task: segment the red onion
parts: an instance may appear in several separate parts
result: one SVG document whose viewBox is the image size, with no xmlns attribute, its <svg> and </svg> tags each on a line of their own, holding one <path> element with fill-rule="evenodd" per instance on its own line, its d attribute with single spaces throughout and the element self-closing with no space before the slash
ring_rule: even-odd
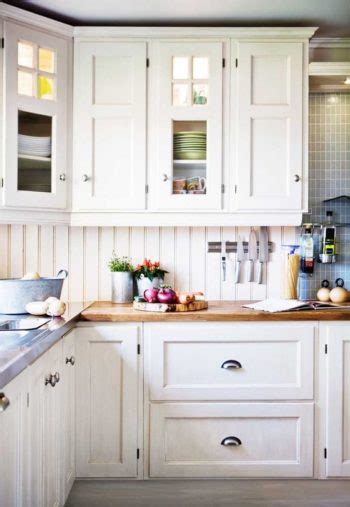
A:
<svg viewBox="0 0 350 507">
<path fill-rule="evenodd" d="M 160 289 L 154 288 L 150 288 L 144 291 L 144 298 L 147 302 L 151 303 L 155 303 L 159 300 L 157 298 L 159 290 Z"/>
<path fill-rule="evenodd" d="M 163 287 L 159 289 L 157 297 L 158 298 L 158 302 L 167 304 L 174 303 L 176 302 L 177 298 L 175 291 L 169 287 Z"/>
</svg>

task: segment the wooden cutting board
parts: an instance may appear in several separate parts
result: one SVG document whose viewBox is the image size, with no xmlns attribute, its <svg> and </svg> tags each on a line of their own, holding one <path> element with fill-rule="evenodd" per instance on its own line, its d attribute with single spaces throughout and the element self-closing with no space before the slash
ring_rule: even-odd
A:
<svg viewBox="0 0 350 507">
<path fill-rule="evenodd" d="M 146 311 L 153 312 L 189 312 L 207 309 L 208 307 L 208 301 L 197 301 L 187 304 L 188 305 L 182 304 L 168 304 L 156 303 L 138 302 L 134 301 L 133 306 L 134 310 Z"/>
</svg>

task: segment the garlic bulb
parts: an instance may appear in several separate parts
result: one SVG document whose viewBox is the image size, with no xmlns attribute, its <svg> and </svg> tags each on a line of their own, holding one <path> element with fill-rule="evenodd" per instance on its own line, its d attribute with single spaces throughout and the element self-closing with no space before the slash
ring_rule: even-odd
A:
<svg viewBox="0 0 350 507">
<path fill-rule="evenodd" d="M 64 313 L 66 309 L 66 305 L 63 301 L 59 300 L 56 300 L 49 303 L 47 311 L 47 315 L 54 317 L 60 316 Z"/>
<path fill-rule="evenodd" d="M 26 311 L 32 315 L 38 316 L 47 314 L 48 307 L 49 305 L 45 302 L 37 301 L 39 302 L 32 302 L 28 303 L 25 307 Z"/>
</svg>

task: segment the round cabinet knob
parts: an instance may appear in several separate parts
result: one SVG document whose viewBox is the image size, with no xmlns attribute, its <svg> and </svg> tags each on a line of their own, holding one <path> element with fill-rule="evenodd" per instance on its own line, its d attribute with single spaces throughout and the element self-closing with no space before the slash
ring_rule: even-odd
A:
<svg viewBox="0 0 350 507">
<path fill-rule="evenodd" d="M 71 358 L 66 357 L 66 364 L 71 364 L 73 366 L 75 363 L 75 357 L 73 356 L 69 357 Z"/>
<path fill-rule="evenodd" d="M 0 412 L 2 412 L 6 410 L 10 404 L 10 402 L 9 400 L 3 392 L 1 392 L 0 395 Z"/>
<path fill-rule="evenodd" d="M 50 374 L 45 377 L 45 386 L 49 384 L 53 387 L 55 386 L 57 381 L 54 375 Z"/>
<path fill-rule="evenodd" d="M 299 182 L 301 178 L 300 177 L 298 174 L 295 174 L 294 177 L 294 182 Z"/>
<path fill-rule="evenodd" d="M 63 173 L 59 175 L 59 180 L 64 182 L 65 180 L 66 182 L 66 175 L 67 174 Z"/>
<path fill-rule="evenodd" d="M 163 182 L 164 182 L 168 181 L 169 178 L 167 174 L 163 174 Z"/>
<path fill-rule="evenodd" d="M 228 436 L 221 441 L 221 445 L 226 446 L 238 446 L 242 445 L 242 441 L 237 437 L 233 436 Z"/>
<path fill-rule="evenodd" d="M 221 368 L 226 369 L 241 369 L 242 367 L 241 363 L 239 361 L 235 360 L 228 360 L 223 363 L 222 362 Z"/>
<path fill-rule="evenodd" d="M 83 182 L 85 182 L 89 181 L 90 178 L 89 177 L 87 174 L 83 174 L 82 179 Z"/>
</svg>

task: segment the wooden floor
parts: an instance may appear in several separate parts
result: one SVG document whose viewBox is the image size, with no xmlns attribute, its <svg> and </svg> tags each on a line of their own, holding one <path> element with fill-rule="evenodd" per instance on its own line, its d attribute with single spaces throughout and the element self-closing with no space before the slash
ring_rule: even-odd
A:
<svg viewBox="0 0 350 507">
<path fill-rule="evenodd" d="M 350 507 L 350 481 L 278 480 L 234 480 L 148 481 L 84 481 L 76 481 L 65 507 L 193 507 L 219 507 L 223 506 L 254 507 Z"/>
</svg>

